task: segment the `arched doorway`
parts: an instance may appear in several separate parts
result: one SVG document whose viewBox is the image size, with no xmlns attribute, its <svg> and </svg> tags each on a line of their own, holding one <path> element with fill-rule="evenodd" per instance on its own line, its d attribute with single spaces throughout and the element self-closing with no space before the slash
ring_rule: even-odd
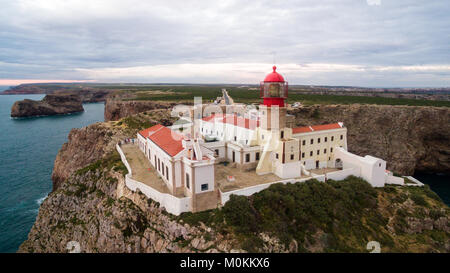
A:
<svg viewBox="0 0 450 273">
<path fill-rule="evenodd" d="M 342 169 L 343 167 L 343 163 L 341 159 L 339 158 L 338 157 L 335 161 L 335 168 Z"/>
</svg>

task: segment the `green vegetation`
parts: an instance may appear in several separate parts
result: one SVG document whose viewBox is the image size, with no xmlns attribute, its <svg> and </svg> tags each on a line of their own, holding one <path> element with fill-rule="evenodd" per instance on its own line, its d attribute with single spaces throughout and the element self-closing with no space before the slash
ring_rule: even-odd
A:
<svg viewBox="0 0 450 273">
<path fill-rule="evenodd" d="M 148 128 L 154 125 L 155 124 L 147 120 L 141 120 L 139 119 L 135 116 L 130 116 L 120 120 L 117 124 L 119 126 L 123 124 L 129 129 L 134 130 L 140 130 L 144 128 Z"/>
<path fill-rule="evenodd" d="M 85 174 L 89 172 L 94 172 L 98 170 L 101 170 L 105 168 L 109 170 L 111 169 L 124 175 L 128 173 L 128 171 L 126 167 L 121 160 L 119 153 L 115 150 L 114 151 L 104 158 L 96 161 L 95 162 L 90 164 L 85 167 L 80 169 L 75 172 L 76 175 L 80 175 Z M 108 181 L 115 182 L 112 178 Z"/>
<path fill-rule="evenodd" d="M 135 96 L 123 100 L 143 100 L 166 101 L 192 101 L 194 96 L 202 97 L 204 102 L 212 101 L 222 95 L 221 89 L 225 87 L 230 95 L 236 102 L 249 103 L 258 103 L 261 101 L 259 97 L 259 88 L 252 90 L 249 88 L 241 88 L 234 86 L 218 86 L 214 85 L 208 86 L 199 85 L 173 86 L 156 85 L 152 86 L 123 87 L 124 89 L 115 93 L 119 95 L 127 93 Z M 324 95 L 316 94 L 305 94 L 300 91 L 293 91 L 289 94 L 288 103 L 299 101 L 306 105 L 317 104 L 366 104 L 389 105 L 431 106 L 444 107 L 450 107 L 450 101 L 441 101 L 399 98 L 374 97 L 364 96 Z"/>
<path fill-rule="evenodd" d="M 384 251 L 410 251 L 416 247 L 422 251 L 428 251 L 433 242 L 442 242 L 448 239 L 448 234 L 433 230 L 426 233 L 409 234 L 405 230 L 409 229 L 408 218 L 412 217 L 419 221 L 426 218 L 438 219 L 447 215 L 449 210 L 428 187 L 409 187 L 387 186 L 376 190 L 360 178 L 351 176 L 341 181 L 319 182 L 313 179 L 303 183 L 289 184 L 273 184 L 267 189 L 248 197 L 231 195 L 230 199 L 222 208 L 196 213 L 182 213 L 177 219 L 194 226 L 203 224 L 213 227 L 222 234 L 232 234 L 240 243 L 240 247 L 251 252 L 260 251 L 265 244 L 260 234 L 264 233 L 276 238 L 287 248 L 294 239 L 298 245 L 298 251 L 305 252 L 313 249 L 320 252 L 367 252 L 366 245 L 369 241 L 379 241 Z M 387 227 L 389 218 L 393 218 L 391 224 L 395 231 L 394 235 Z M 406 202 L 409 198 L 414 202 Z"/>
</svg>

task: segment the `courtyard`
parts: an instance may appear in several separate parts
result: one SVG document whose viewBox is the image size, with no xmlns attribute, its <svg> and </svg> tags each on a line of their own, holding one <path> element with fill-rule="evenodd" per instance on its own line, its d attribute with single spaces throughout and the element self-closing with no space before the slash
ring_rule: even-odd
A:
<svg viewBox="0 0 450 273">
<path fill-rule="evenodd" d="M 130 166 L 132 170 L 132 179 L 136 180 L 145 184 L 162 193 L 170 193 L 164 181 L 159 176 L 156 171 L 145 156 L 143 152 L 139 150 L 138 146 L 133 144 L 125 144 L 121 146 L 121 148 L 125 155 Z"/>
</svg>

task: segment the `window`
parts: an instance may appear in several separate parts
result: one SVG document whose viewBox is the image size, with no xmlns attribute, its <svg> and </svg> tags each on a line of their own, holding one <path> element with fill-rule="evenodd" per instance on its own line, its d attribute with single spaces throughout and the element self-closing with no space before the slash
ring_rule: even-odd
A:
<svg viewBox="0 0 450 273">
<path fill-rule="evenodd" d="M 276 159 L 280 158 L 279 157 L 277 152 L 276 155 Z"/>
<path fill-rule="evenodd" d="M 190 178 L 188 173 L 186 173 L 186 186 L 189 190 L 190 188 Z"/>
<path fill-rule="evenodd" d="M 217 149 L 215 149 L 215 155 L 218 156 L 219 156 L 219 150 Z"/>
<path fill-rule="evenodd" d="M 294 154 L 291 154 L 290 157 L 291 160 L 294 160 Z"/>
<path fill-rule="evenodd" d="M 281 131 L 281 139 L 285 138 L 284 137 L 284 131 Z"/>
<path fill-rule="evenodd" d="M 319 144 L 321 139 L 319 138 L 318 138 L 317 141 Z"/>
<path fill-rule="evenodd" d="M 306 157 L 305 156 L 305 153 L 302 153 L 302 158 Z"/>
<path fill-rule="evenodd" d="M 320 150 L 317 150 L 317 155 L 321 154 L 320 153 Z"/>
<path fill-rule="evenodd" d="M 303 140 L 302 143 L 302 145 L 305 145 L 305 142 L 307 141 Z"/>
<path fill-rule="evenodd" d="M 250 154 L 246 154 L 245 162 L 246 160 L 246 162 L 250 162 Z"/>
<path fill-rule="evenodd" d="M 343 135 L 340 135 L 340 139 L 342 140 L 343 139 Z"/>
<path fill-rule="evenodd" d="M 237 141 L 237 137 L 235 135 L 234 137 L 234 141 Z"/>
<path fill-rule="evenodd" d="M 324 142 L 327 142 L 327 137 L 325 137 L 324 140 Z"/>
<path fill-rule="evenodd" d="M 333 152 L 333 148 L 330 148 L 330 152 L 332 153 Z"/>
<path fill-rule="evenodd" d="M 160 171 L 160 159 L 158 157 L 158 171 Z"/>
<path fill-rule="evenodd" d="M 379 167 L 381 167 L 381 163 L 379 163 Z"/>
<path fill-rule="evenodd" d="M 310 156 L 313 156 L 313 151 L 310 151 Z"/>
<path fill-rule="evenodd" d="M 165 166 L 163 162 L 162 163 L 162 171 L 163 177 L 165 173 L 164 172 L 164 166 Z"/>
<path fill-rule="evenodd" d="M 201 191 L 205 191 L 208 190 L 208 184 L 201 184 Z"/>
<path fill-rule="evenodd" d="M 262 139 L 264 140 L 264 135 L 262 135 Z"/>
<path fill-rule="evenodd" d="M 313 139 L 311 139 L 310 142 L 310 144 L 313 144 Z"/>
<path fill-rule="evenodd" d="M 327 149 L 324 149 L 324 154 L 328 153 L 327 152 Z"/>
<path fill-rule="evenodd" d="M 332 136 L 331 139 L 331 141 L 334 141 L 334 136 Z"/>
<path fill-rule="evenodd" d="M 169 175 L 168 168 L 166 165 L 166 179 L 169 180 Z"/>
</svg>

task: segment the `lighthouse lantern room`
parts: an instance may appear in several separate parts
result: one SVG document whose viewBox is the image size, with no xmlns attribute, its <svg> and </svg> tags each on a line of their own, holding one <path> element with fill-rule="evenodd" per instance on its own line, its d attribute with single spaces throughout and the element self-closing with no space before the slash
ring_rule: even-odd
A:
<svg viewBox="0 0 450 273">
<path fill-rule="evenodd" d="M 285 105 L 285 100 L 288 95 L 288 82 L 285 81 L 282 75 L 276 72 L 276 66 L 273 66 L 273 72 L 268 74 L 265 78 L 260 84 L 260 97 L 263 98 L 263 104 L 269 107 L 273 106 L 284 107 Z"/>
</svg>

